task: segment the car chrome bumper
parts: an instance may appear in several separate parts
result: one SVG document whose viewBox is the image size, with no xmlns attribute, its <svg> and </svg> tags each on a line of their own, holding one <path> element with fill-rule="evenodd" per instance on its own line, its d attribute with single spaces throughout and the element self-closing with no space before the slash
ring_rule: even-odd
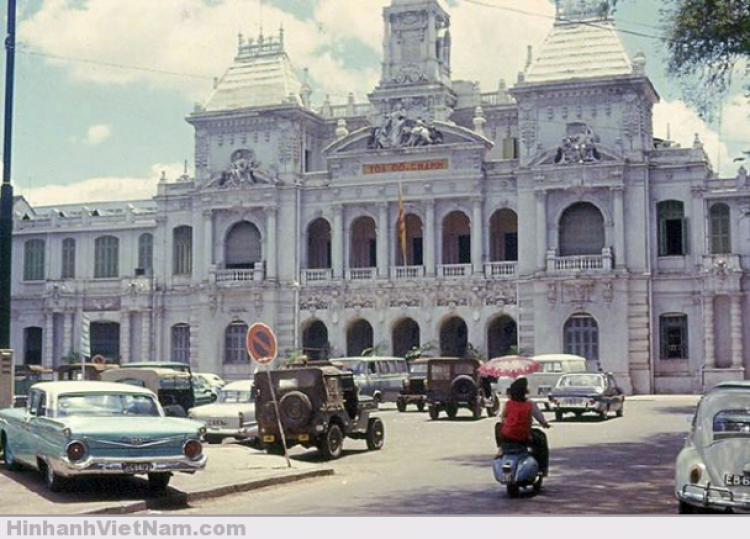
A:
<svg viewBox="0 0 750 539">
<path fill-rule="evenodd" d="M 736 509 L 746 511 L 750 511 L 750 494 L 738 494 L 727 488 L 714 486 L 709 483 L 705 486 L 695 485 L 685 485 L 676 493 L 676 497 L 683 502 L 700 507 L 712 509 Z"/>
<path fill-rule="evenodd" d="M 251 438 L 258 437 L 258 427 L 256 425 L 251 427 L 233 428 L 227 428 L 206 426 L 206 436 L 215 436 L 241 438 Z"/>
<path fill-rule="evenodd" d="M 150 470 L 137 473 L 154 473 L 173 472 L 194 473 L 205 468 L 208 456 L 204 453 L 197 460 L 190 460 L 186 458 L 168 457 L 106 458 L 90 457 L 76 463 L 72 463 L 65 458 L 48 457 L 47 462 L 56 473 L 64 477 L 73 477 L 83 475 L 120 475 L 125 474 L 129 475 L 133 473 L 124 471 L 124 465 L 129 464 L 151 464 Z"/>
</svg>

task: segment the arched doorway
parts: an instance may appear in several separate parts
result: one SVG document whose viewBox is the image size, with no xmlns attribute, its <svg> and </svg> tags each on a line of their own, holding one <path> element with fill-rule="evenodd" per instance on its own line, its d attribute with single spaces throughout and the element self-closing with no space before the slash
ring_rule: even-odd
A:
<svg viewBox="0 0 750 539">
<path fill-rule="evenodd" d="M 410 318 L 407 318 L 400 321 L 394 326 L 392 334 L 392 344 L 394 356 L 401 357 L 405 357 L 408 351 L 412 349 L 420 347 L 420 329 L 417 322 Z"/>
<path fill-rule="evenodd" d="M 260 262 L 262 257 L 261 250 L 261 234 L 257 227 L 253 224 L 245 220 L 234 225 L 227 234 L 225 244 L 225 263 L 227 269 L 253 269 L 256 263 Z"/>
<path fill-rule="evenodd" d="M 468 350 L 468 329 L 465 321 L 461 318 L 456 316 L 446 320 L 441 327 L 440 332 L 440 353 L 443 356 L 456 357 L 464 357 Z"/>
<path fill-rule="evenodd" d="M 328 359 L 329 351 L 329 344 L 328 331 L 326 326 L 321 320 L 315 320 L 304 328 L 302 338 L 302 344 L 303 352 L 310 360 L 321 360 Z"/>
<path fill-rule="evenodd" d="M 447 215 L 443 220 L 442 233 L 442 263 L 447 265 L 456 264 L 467 264 L 471 263 L 471 224 L 469 219 L 462 211 L 454 211 Z"/>
<path fill-rule="evenodd" d="M 360 356 L 366 349 L 373 348 L 373 329 L 370 323 L 366 320 L 360 319 L 350 325 L 347 331 L 347 356 Z"/>
<path fill-rule="evenodd" d="M 377 266 L 377 235 L 375 221 L 369 217 L 359 217 L 352 223 L 351 230 L 351 247 L 349 261 L 349 268 L 372 268 Z"/>
<path fill-rule="evenodd" d="M 327 220 L 323 218 L 318 218 L 309 225 L 307 232 L 307 269 L 328 269 L 332 267 L 331 248 L 331 227 Z"/>
<path fill-rule="evenodd" d="M 590 255 L 601 255 L 605 242 L 604 218 L 598 208 L 591 203 L 581 202 L 572 205 L 564 211 L 560 219 L 559 228 L 559 256 Z"/>
<path fill-rule="evenodd" d="M 510 354 L 513 348 L 517 349 L 518 344 L 517 329 L 517 324 L 509 315 L 502 315 L 490 322 L 487 332 L 487 338 L 488 358 L 497 357 Z"/>
</svg>

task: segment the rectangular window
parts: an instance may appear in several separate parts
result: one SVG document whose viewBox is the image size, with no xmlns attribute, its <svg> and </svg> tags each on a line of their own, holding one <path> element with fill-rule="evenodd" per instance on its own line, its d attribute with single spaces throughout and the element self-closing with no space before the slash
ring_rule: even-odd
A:
<svg viewBox="0 0 750 539">
<path fill-rule="evenodd" d="M 190 326 L 186 325 L 177 325 L 172 327 L 172 333 L 171 360 L 177 362 L 189 364 L 190 362 Z"/>
<path fill-rule="evenodd" d="M 183 275 L 188 276 L 192 274 L 192 228 L 184 226 L 175 229 L 173 237 L 174 241 L 173 264 L 173 271 L 174 275 Z"/>
<path fill-rule="evenodd" d="M 142 275 L 153 275 L 153 235 L 149 233 L 145 233 L 139 237 L 138 256 L 138 268 Z"/>
<path fill-rule="evenodd" d="M 94 278 L 116 278 L 119 274 L 119 243 L 118 239 L 112 236 L 106 236 L 95 239 L 95 259 Z"/>
<path fill-rule="evenodd" d="M 71 279 L 75 278 L 76 248 L 76 241 L 71 238 L 67 238 L 62 242 L 61 279 Z"/>
<path fill-rule="evenodd" d="M 687 316 L 684 315 L 660 316 L 660 359 L 688 359 L 688 337 Z"/>
<path fill-rule="evenodd" d="M 42 240 L 30 240 L 25 242 L 24 247 L 24 281 L 39 281 L 45 279 L 45 242 Z"/>
</svg>

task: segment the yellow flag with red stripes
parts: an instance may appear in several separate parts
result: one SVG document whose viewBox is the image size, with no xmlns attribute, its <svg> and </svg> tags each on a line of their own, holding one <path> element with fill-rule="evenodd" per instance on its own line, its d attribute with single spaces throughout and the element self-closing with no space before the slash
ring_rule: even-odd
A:
<svg viewBox="0 0 750 539">
<path fill-rule="evenodd" d="M 407 245 L 406 226 L 404 210 L 403 196 L 401 182 L 399 182 L 399 202 L 398 225 L 398 230 L 400 246 L 402 255 L 403 265 L 406 266 L 407 264 L 406 260 L 407 256 Z"/>
</svg>

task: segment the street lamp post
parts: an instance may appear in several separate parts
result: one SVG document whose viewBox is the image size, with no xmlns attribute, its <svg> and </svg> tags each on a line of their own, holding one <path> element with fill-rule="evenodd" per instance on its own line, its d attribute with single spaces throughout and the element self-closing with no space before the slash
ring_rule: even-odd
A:
<svg viewBox="0 0 750 539">
<path fill-rule="evenodd" d="M 4 141 L 3 150 L 3 181 L 0 193 L 0 349 L 10 349 L 11 279 L 12 232 L 13 220 L 13 189 L 10 181 L 11 173 L 12 124 L 15 50 L 16 0 L 8 0 L 7 33 L 5 42 L 6 52 L 5 107 Z"/>
</svg>

